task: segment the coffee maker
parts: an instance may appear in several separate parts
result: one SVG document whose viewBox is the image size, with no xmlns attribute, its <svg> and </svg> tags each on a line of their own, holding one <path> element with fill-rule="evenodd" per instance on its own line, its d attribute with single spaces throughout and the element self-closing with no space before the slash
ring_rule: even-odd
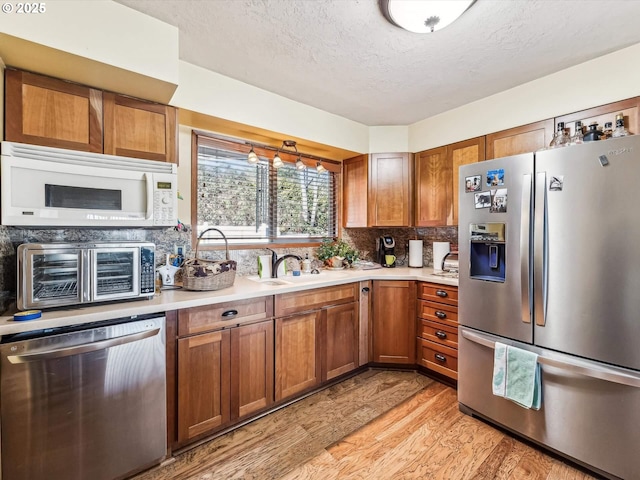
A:
<svg viewBox="0 0 640 480">
<path fill-rule="evenodd" d="M 381 266 L 384 267 L 391 268 L 396 266 L 395 245 L 395 240 L 390 236 L 382 236 L 376 239 L 376 243 L 377 259 Z"/>
</svg>

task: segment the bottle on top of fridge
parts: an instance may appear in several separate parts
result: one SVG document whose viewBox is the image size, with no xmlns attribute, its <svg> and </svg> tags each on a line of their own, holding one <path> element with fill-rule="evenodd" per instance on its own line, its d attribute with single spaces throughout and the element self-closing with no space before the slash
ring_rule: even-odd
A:
<svg viewBox="0 0 640 480">
<path fill-rule="evenodd" d="M 558 122 L 557 129 L 551 142 L 549 146 L 550 148 L 554 148 L 558 147 L 565 146 L 569 143 L 569 137 L 565 130 L 565 126 L 564 122 Z"/>
<path fill-rule="evenodd" d="M 615 138 L 629 135 L 629 131 L 625 128 L 624 123 L 624 117 L 623 113 L 620 113 L 616 115 L 616 125 L 614 130 L 613 131 L 611 136 Z"/>
<path fill-rule="evenodd" d="M 569 144 L 571 145 L 583 144 L 583 131 L 582 122 L 580 121 L 576 121 L 575 123 L 574 134 L 571 136 Z"/>
<path fill-rule="evenodd" d="M 589 126 L 588 132 L 584 134 L 583 141 L 586 142 L 601 140 L 602 133 L 599 129 L 598 131 L 598 126 L 597 122 L 592 122 Z"/>
<path fill-rule="evenodd" d="M 613 130 L 612 126 L 612 122 L 606 122 L 604 125 L 604 129 L 603 134 L 601 138 L 601 140 L 605 140 L 609 138 L 611 138 Z"/>
</svg>

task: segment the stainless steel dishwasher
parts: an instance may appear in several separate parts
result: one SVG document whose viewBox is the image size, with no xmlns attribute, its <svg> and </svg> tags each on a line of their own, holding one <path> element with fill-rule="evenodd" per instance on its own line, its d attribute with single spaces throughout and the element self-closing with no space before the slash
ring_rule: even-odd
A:
<svg viewBox="0 0 640 480">
<path fill-rule="evenodd" d="M 81 330 L 65 328 L 15 335 L 0 344 L 0 403 L 2 480 L 112 480 L 157 463 L 166 453 L 166 425 L 165 316 L 156 316 L 136 317 L 86 325 Z"/>
</svg>

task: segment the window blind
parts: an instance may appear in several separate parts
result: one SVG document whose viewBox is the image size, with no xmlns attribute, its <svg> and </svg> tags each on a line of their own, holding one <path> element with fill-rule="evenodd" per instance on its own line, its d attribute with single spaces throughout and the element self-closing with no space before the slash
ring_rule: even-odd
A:
<svg viewBox="0 0 640 480">
<path fill-rule="evenodd" d="M 244 152 L 199 143 L 197 157 L 197 235 L 207 228 L 214 227 L 222 230 L 230 243 L 301 243 L 317 241 L 323 237 L 335 237 L 337 225 L 337 199 L 336 174 L 328 171 L 320 173 L 315 168 L 315 162 L 303 170 L 296 169 L 295 164 L 286 160 L 280 169 L 273 168 L 269 159 L 262 156 L 257 164 L 250 164 Z M 210 240 L 202 239 L 201 245 L 217 245 L 222 242 L 213 235 Z"/>
</svg>

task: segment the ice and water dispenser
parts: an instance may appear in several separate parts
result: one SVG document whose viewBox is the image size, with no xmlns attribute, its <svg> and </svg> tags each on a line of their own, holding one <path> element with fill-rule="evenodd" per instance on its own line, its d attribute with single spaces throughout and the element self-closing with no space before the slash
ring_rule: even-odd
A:
<svg viewBox="0 0 640 480">
<path fill-rule="evenodd" d="M 488 281 L 501 282 L 505 282 L 506 260 L 505 223 L 475 223 L 470 225 L 470 278 Z"/>
</svg>

